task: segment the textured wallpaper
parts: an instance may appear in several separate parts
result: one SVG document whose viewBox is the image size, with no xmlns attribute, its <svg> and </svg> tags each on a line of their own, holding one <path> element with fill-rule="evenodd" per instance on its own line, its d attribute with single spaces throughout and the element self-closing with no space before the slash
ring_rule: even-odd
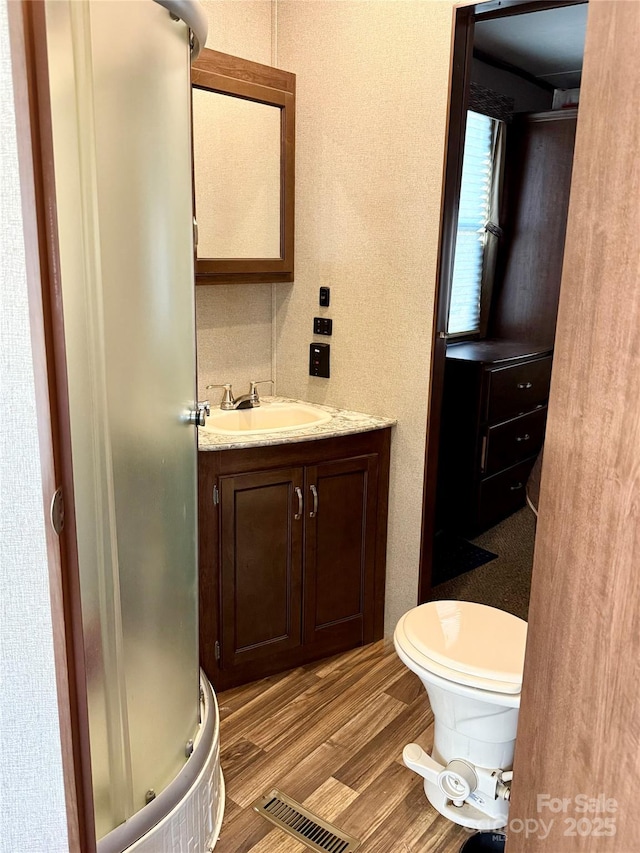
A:
<svg viewBox="0 0 640 853">
<path fill-rule="evenodd" d="M 4 853 L 62 853 L 68 849 L 53 652 L 46 549 L 26 283 L 24 251 L 9 48 L 6 0 L 0 0 L 0 379 L 0 670 L 0 850 Z"/>
<path fill-rule="evenodd" d="M 277 393 L 396 418 L 392 452 L 385 628 L 389 634 L 402 613 L 417 603 L 425 436 L 446 121 L 453 6 L 449 0 L 311 0 L 278 0 L 278 56 L 281 66 L 297 74 L 296 205 L 296 272 L 294 285 L 277 285 Z M 330 380 L 308 377 L 308 352 L 314 313 L 333 317 Z M 331 286 L 331 307 L 318 309 L 318 287 Z"/>
</svg>

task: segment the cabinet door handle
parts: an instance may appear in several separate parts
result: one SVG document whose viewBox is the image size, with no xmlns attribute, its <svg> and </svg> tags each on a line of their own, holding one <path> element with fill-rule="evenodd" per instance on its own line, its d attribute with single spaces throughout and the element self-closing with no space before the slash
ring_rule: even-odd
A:
<svg viewBox="0 0 640 853">
<path fill-rule="evenodd" d="M 516 442 L 521 442 L 530 440 L 530 435 L 528 434 L 523 435 L 525 436 L 520 436 L 516 437 Z"/>
<path fill-rule="evenodd" d="M 532 383 L 530 382 L 525 382 L 523 383 L 519 383 L 517 384 L 517 388 L 521 390 L 524 390 L 532 388 Z"/>
<path fill-rule="evenodd" d="M 297 520 L 301 519 L 303 511 L 303 498 L 302 489 L 299 487 L 295 487 L 295 492 L 297 496 L 298 500 L 298 512 L 294 515 L 294 519 Z"/>
<path fill-rule="evenodd" d="M 317 489 L 315 485 L 311 485 L 310 488 L 313 498 L 313 510 L 310 511 L 309 515 L 310 519 L 316 517 L 318 512 L 318 494 Z"/>
<path fill-rule="evenodd" d="M 509 487 L 511 491 L 515 491 L 519 490 L 523 488 L 523 482 L 519 482 Z"/>
</svg>

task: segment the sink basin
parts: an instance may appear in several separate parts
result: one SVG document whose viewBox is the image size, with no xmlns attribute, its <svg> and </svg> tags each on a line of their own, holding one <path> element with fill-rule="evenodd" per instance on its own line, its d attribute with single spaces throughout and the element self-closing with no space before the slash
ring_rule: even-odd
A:
<svg viewBox="0 0 640 853">
<path fill-rule="evenodd" d="M 273 432 L 282 432 L 325 423 L 331 419 L 331 414 L 313 407 L 297 403 L 264 403 L 258 408 L 228 411 L 216 410 L 206 419 L 206 425 L 202 428 L 207 432 L 230 435 L 237 434 L 251 434 Z"/>
</svg>

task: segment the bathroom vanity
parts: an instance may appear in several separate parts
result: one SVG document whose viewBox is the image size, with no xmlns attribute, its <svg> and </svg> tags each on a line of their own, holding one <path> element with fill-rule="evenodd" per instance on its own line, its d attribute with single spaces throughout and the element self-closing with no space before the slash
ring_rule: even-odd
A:
<svg viewBox="0 0 640 853">
<path fill-rule="evenodd" d="M 285 431 L 223 434 L 199 430 L 200 644 L 202 666 L 218 691 L 373 641 L 383 636 L 387 511 L 391 420 L 318 406 L 332 416 L 322 424 Z"/>
</svg>

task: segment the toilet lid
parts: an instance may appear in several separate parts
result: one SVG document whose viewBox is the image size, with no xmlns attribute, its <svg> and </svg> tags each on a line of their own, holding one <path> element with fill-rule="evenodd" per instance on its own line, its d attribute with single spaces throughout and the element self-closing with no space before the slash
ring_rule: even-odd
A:
<svg viewBox="0 0 640 853">
<path fill-rule="evenodd" d="M 482 604 L 462 601 L 443 600 L 430 602 L 414 608 L 405 615 L 403 622 L 405 636 L 414 648 L 424 656 L 451 670 L 478 679 L 504 683 L 504 692 L 519 692 L 521 686 L 528 623 L 508 613 Z"/>
</svg>

